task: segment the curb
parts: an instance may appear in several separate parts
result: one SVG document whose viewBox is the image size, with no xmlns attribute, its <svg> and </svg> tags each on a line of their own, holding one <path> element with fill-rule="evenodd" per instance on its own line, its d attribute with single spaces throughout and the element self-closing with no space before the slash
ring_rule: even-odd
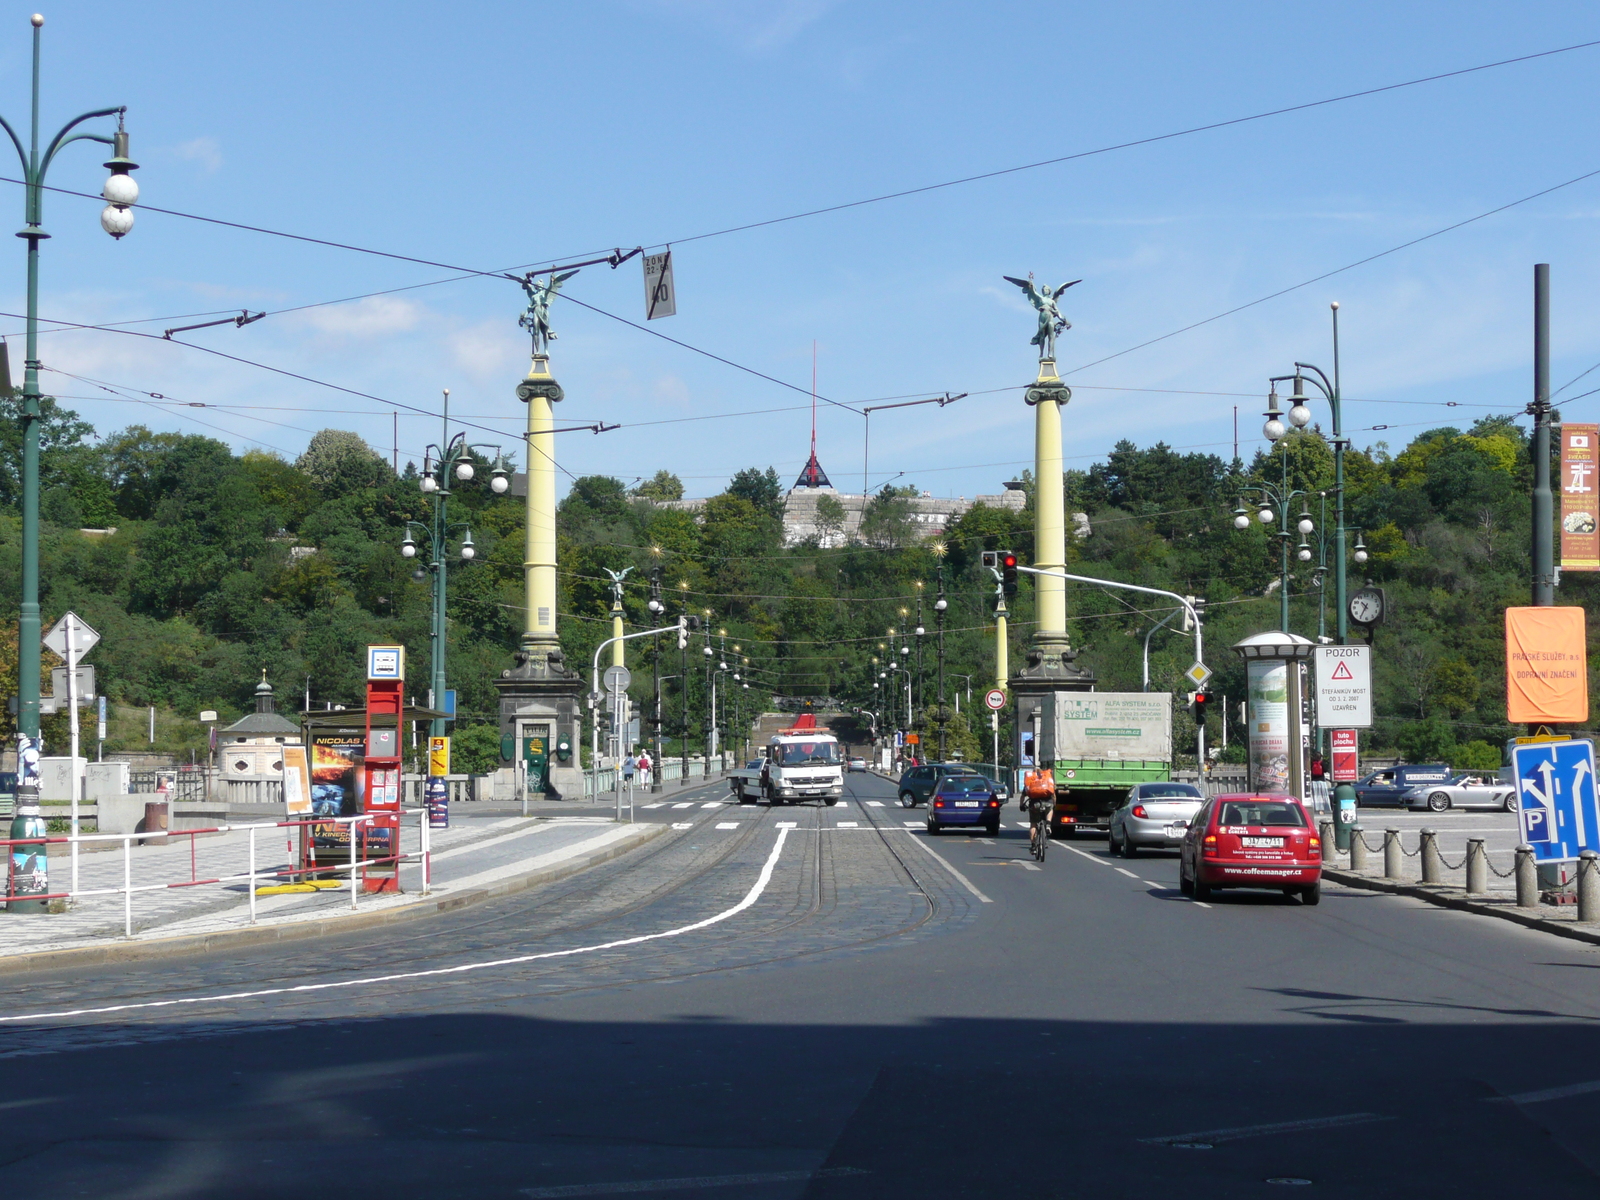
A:
<svg viewBox="0 0 1600 1200">
<path fill-rule="evenodd" d="M 211 933 L 37 952 L 0 957 L 0 974 L 135 962 L 153 959 L 192 956 L 291 941 L 315 939 L 384 926 L 453 911 L 550 883 L 618 858 L 670 831 L 670 825 L 635 825 L 646 833 L 578 857 L 485 887 L 446 896 L 436 896 L 381 912 L 320 918 L 274 926 L 248 926 Z"/>
<path fill-rule="evenodd" d="M 1362 875 L 1346 870 L 1325 867 L 1322 873 L 1324 878 L 1343 885 L 1373 891 L 1406 896 L 1437 906 L 1496 918 L 1572 940 L 1600 945 L 1600 924 L 1580 926 L 1572 921 L 1554 919 L 1538 915 L 1537 911 L 1478 900 L 1445 885 L 1424 885 Z"/>
</svg>

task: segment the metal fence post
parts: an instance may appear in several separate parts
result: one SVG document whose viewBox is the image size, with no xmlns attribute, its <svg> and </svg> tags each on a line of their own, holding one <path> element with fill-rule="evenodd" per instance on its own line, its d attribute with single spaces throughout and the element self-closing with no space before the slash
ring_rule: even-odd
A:
<svg viewBox="0 0 1600 1200">
<path fill-rule="evenodd" d="M 1592 850 L 1581 851 L 1579 859 L 1577 881 L 1578 911 L 1577 921 L 1582 922 L 1600 921 L 1600 854 Z"/>
<path fill-rule="evenodd" d="M 1479 895 L 1487 893 L 1487 857 L 1484 838 L 1467 839 L 1467 851 L 1465 869 L 1467 893 Z"/>
<path fill-rule="evenodd" d="M 1385 828 L 1384 847 L 1384 878 L 1395 879 L 1402 878 L 1402 850 L 1399 828 Z"/>
<path fill-rule="evenodd" d="M 1351 869 L 1356 872 L 1365 872 L 1367 868 L 1367 847 L 1363 839 L 1362 827 L 1358 824 L 1353 824 L 1349 830 Z"/>
<path fill-rule="evenodd" d="M 131 837 L 124 836 L 123 840 L 124 846 L 124 905 L 125 937 L 132 938 L 131 900 Z"/>
<path fill-rule="evenodd" d="M 359 873 L 357 867 L 359 851 L 359 823 L 362 818 L 351 818 L 350 827 L 350 905 L 353 910 L 357 907 L 358 877 Z"/>
<path fill-rule="evenodd" d="M 1538 908 L 1540 903 L 1536 864 L 1532 847 L 1523 843 L 1515 848 L 1515 863 L 1516 903 L 1518 907 L 1529 908 Z"/>
<path fill-rule="evenodd" d="M 1426 884 L 1437 884 L 1441 882 L 1441 866 L 1437 844 L 1437 832 L 1426 827 L 1420 830 L 1420 850 L 1422 882 Z"/>
<path fill-rule="evenodd" d="M 253 824 L 249 830 L 249 923 L 253 925 L 257 919 L 257 871 L 255 827 Z"/>
</svg>

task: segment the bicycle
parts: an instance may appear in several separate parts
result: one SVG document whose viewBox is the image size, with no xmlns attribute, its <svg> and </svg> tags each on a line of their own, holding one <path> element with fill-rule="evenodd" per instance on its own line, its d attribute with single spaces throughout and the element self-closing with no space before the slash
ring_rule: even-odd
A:
<svg viewBox="0 0 1600 1200">
<path fill-rule="evenodd" d="M 1051 834 L 1050 829 L 1049 810 L 1042 805 L 1037 805 L 1030 808 L 1030 853 L 1035 860 L 1042 863 L 1045 859 Z M 1045 809 L 1042 813 L 1038 809 Z"/>
</svg>

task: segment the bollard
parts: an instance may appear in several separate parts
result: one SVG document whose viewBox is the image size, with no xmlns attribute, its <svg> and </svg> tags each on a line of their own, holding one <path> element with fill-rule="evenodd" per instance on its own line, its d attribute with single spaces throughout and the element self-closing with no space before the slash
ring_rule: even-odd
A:
<svg viewBox="0 0 1600 1200">
<path fill-rule="evenodd" d="M 1399 828 L 1386 828 L 1384 839 L 1384 877 L 1391 879 L 1403 878 L 1402 861 L 1403 859 Z"/>
<path fill-rule="evenodd" d="M 1349 826 L 1349 845 L 1351 864 L 1351 870 L 1358 872 L 1364 872 L 1367 868 L 1367 847 L 1363 839 L 1363 832 L 1359 823 Z"/>
<path fill-rule="evenodd" d="M 1322 821 L 1319 826 L 1319 836 L 1321 844 L 1322 857 L 1325 862 L 1334 858 L 1336 851 L 1336 833 L 1334 823 L 1330 821 Z"/>
<path fill-rule="evenodd" d="M 1589 922 L 1600 921 L 1600 854 L 1592 850 L 1584 850 L 1579 857 L 1577 877 L 1578 922 Z"/>
<path fill-rule="evenodd" d="M 1537 867 L 1534 857 L 1534 852 L 1531 846 L 1525 844 L 1515 847 L 1515 863 L 1516 903 L 1519 908 L 1538 908 L 1540 903 Z"/>
<path fill-rule="evenodd" d="M 1437 884 L 1441 882 L 1441 867 L 1435 831 L 1424 827 L 1420 832 L 1420 851 L 1422 882 L 1426 884 Z"/>
<path fill-rule="evenodd" d="M 1467 839 L 1466 869 L 1466 893 L 1479 895 L 1487 893 L 1487 858 L 1484 838 Z"/>
</svg>

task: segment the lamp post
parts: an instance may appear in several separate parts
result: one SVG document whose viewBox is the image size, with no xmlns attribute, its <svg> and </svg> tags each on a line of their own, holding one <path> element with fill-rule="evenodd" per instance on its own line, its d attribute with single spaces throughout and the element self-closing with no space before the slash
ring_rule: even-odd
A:
<svg viewBox="0 0 1600 1200">
<path fill-rule="evenodd" d="M 662 791 L 662 777 L 664 760 L 663 745 L 663 723 L 659 633 L 652 638 L 653 689 L 652 719 L 655 768 L 651 773 L 649 789 L 653 794 Z M 661 625 L 666 610 L 662 598 L 662 581 L 663 569 L 659 562 L 662 551 L 660 547 L 652 546 L 651 553 L 658 561 L 650 570 L 650 596 L 647 606 L 653 625 Z"/>
<path fill-rule="evenodd" d="M 1274 532 L 1280 542 L 1280 627 L 1286 634 L 1289 630 L 1290 541 L 1297 531 L 1302 537 L 1297 551 L 1302 560 L 1309 561 L 1311 554 L 1306 538 L 1316 527 L 1305 507 L 1292 525 L 1289 510 L 1294 500 L 1308 496 L 1304 490 L 1289 488 L 1287 473 L 1287 446 L 1281 442 L 1288 430 L 1283 421 L 1274 379 L 1270 392 L 1263 433 L 1270 442 L 1281 445 L 1282 478 L 1279 486 L 1265 483 L 1242 486 L 1233 518 L 1235 529 L 1249 529 L 1251 519 L 1243 502 L 1246 495 L 1254 497 L 1258 503 L 1257 519 L 1261 525 L 1277 526 Z M 1294 428 L 1303 428 L 1311 419 L 1310 410 L 1303 404 L 1303 396 L 1296 396 L 1297 402 L 1287 415 Z"/>
<path fill-rule="evenodd" d="M 494 452 L 489 486 L 496 495 L 503 495 L 511 484 L 499 447 L 467 444 L 465 432 L 450 435 L 448 425 L 449 389 L 443 391 L 443 428 L 441 445 L 428 445 L 418 488 L 434 502 L 431 525 L 407 520 L 405 537 L 399 549 L 404 558 L 415 558 L 419 547 L 410 530 L 420 530 L 429 553 L 425 566 L 419 566 L 414 576 L 420 580 L 433 573 L 431 639 L 430 707 L 436 710 L 446 701 L 447 558 L 449 534 L 454 530 L 463 530 L 458 552 L 462 561 L 471 561 L 477 555 L 470 528 L 465 522 L 449 523 L 448 512 L 452 474 L 457 482 L 469 483 L 477 476 L 471 450 L 490 450 Z M 430 724 L 430 737 L 446 736 L 446 718 L 435 717 Z"/>
<path fill-rule="evenodd" d="M 17 234 L 27 242 L 26 356 L 20 420 L 22 437 L 22 540 L 20 556 L 21 589 L 18 626 L 18 695 L 19 777 L 11 838 L 45 836 L 45 825 L 38 810 L 40 711 L 41 624 L 39 602 L 39 468 L 41 405 L 38 346 L 39 242 L 50 236 L 41 226 L 44 180 L 57 152 L 73 141 L 88 140 L 111 146 L 114 152 L 105 165 L 112 173 L 101 190 L 108 204 L 101 214 L 101 227 L 116 240 L 131 231 L 139 188 L 129 173 L 138 166 L 128 158 L 128 135 L 123 127 L 124 106 L 96 109 L 73 118 L 56 133 L 40 154 L 39 111 L 42 15 L 31 17 L 33 30 L 30 140 L 26 149 L 12 125 L 1 116 L 0 123 L 18 152 L 24 184 L 24 229 Z M 46 855 L 32 855 L 25 846 L 14 856 L 9 894 L 27 896 L 48 893 Z M 118 129 L 112 134 L 73 132 L 83 122 L 116 115 Z M 43 913 L 48 905 L 42 900 L 20 899 L 7 902 L 10 912 Z"/>
<path fill-rule="evenodd" d="M 945 666 L 945 650 L 944 633 L 945 615 L 948 605 L 945 593 L 943 569 L 946 549 L 943 541 L 934 545 L 934 552 L 938 560 L 938 594 L 934 605 L 937 625 L 937 651 L 938 669 L 939 737 L 938 754 L 941 762 L 946 760 L 946 729 L 948 718 L 946 709 Z"/>
</svg>

